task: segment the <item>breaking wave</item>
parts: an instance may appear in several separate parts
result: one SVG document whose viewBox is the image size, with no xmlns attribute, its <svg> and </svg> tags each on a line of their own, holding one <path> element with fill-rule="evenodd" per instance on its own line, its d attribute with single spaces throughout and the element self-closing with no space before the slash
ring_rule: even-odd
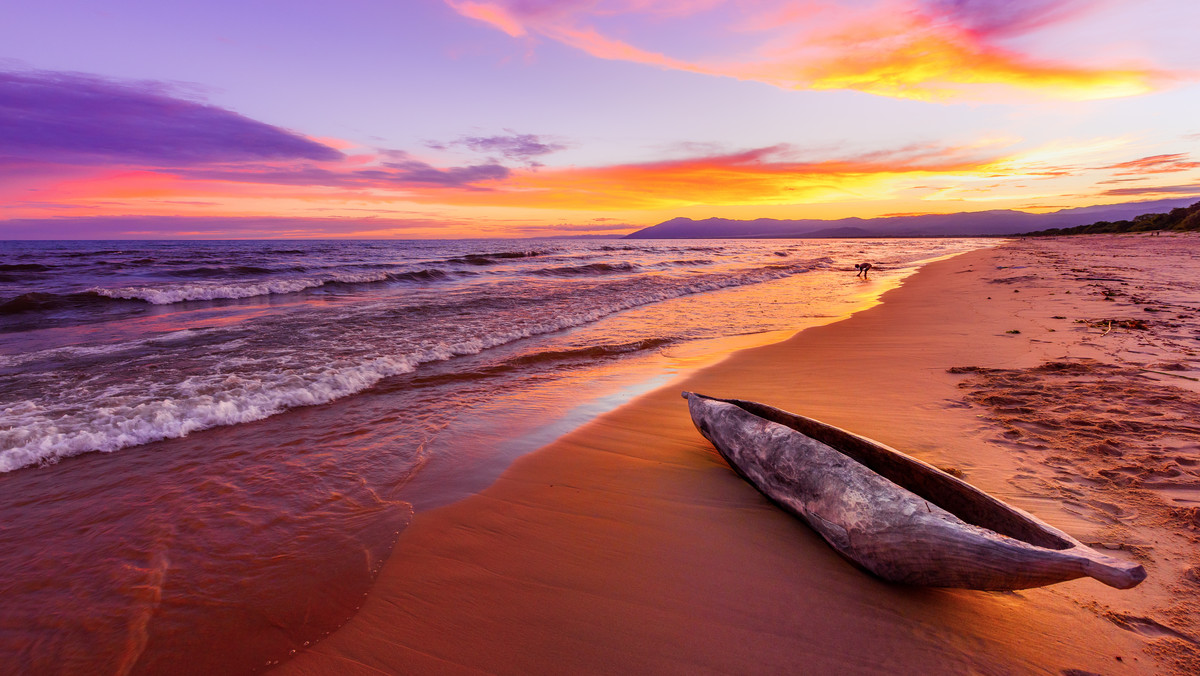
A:
<svg viewBox="0 0 1200 676">
<path fill-rule="evenodd" d="M 548 252 L 540 251 L 511 251 L 509 252 L 501 252 L 477 254 L 468 254 L 447 259 L 443 262 L 452 263 L 481 266 L 488 265 L 493 265 L 508 260 L 528 258 L 545 255 Z"/>
<path fill-rule="evenodd" d="M 13 427 L 0 434 L 0 473 L 32 465 L 54 463 L 65 458 L 89 452 L 109 452 L 158 440 L 180 437 L 197 430 L 259 420 L 293 407 L 325 403 L 363 390 L 385 377 L 411 371 L 415 367 L 410 360 L 381 357 L 359 365 L 304 374 L 284 372 L 265 380 L 244 378 L 233 375 L 190 378 L 177 386 L 176 396 L 148 400 L 107 402 L 85 412 L 53 418 L 35 402 L 25 402 L 0 410 Z"/>
<path fill-rule="evenodd" d="M 592 276 L 635 271 L 639 267 L 630 263 L 596 263 L 578 266 L 569 266 L 539 269 L 531 271 L 531 274 L 543 276 L 569 277 L 576 276 Z"/>
<path fill-rule="evenodd" d="M 457 342 L 436 344 L 406 353 L 372 356 L 359 362 L 276 370 L 271 370 L 272 358 L 241 360 L 239 375 L 225 373 L 191 376 L 175 384 L 131 382 L 83 405 L 64 407 L 47 402 L 24 401 L 0 410 L 0 414 L 10 427 L 0 430 L 0 473 L 30 466 L 52 464 L 62 459 L 90 452 L 110 452 L 159 440 L 179 437 L 198 430 L 259 420 L 292 408 L 326 403 L 366 390 L 388 377 L 412 372 L 422 364 L 476 353 L 523 339 L 587 324 L 616 313 L 652 303 L 719 289 L 763 282 L 807 271 L 804 266 L 771 266 L 737 274 L 717 275 L 689 282 L 673 282 L 632 291 L 628 296 L 540 321 L 506 317 Z M 622 351 L 648 350 L 662 343 L 644 342 L 535 354 L 523 358 L 534 361 L 614 356 Z"/>
<path fill-rule="evenodd" d="M 71 309 L 76 310 L 82 310 L 104 304 L 111 301 L 91 292 L 60 294 L 40 292 L 29 292 L 0 303 L 0 316 L 21 314 L 28 312 L 46 312 Z"/>
<path fill-rule="evenodd" d="M 519 366 L 539 364 L 579 359 L 592 360 L 624 355 L 632 353 L 657 349 L 675 342 L 673 338 L 654 338 L 619 344 L 601 345 L 565 350 L 549 350 L 521 356 L 508 360 L 505 364 L 513 366 Z"/>
<path fill-rule="evenodd" d="M 352 285 L 385 282 L 416 282 L 448 279 L 452 274 L 438 268 L 403 272 L 388 272 L 338 273 L 330 276 L 290 278 L 244 282 L 200 282 L 189 284 L 150 286 L 130 286 L 114 288 L 93 287 L 88 292 L 113 299 L 141 300 L 156 305 L 163 305 L 190 301 L 232 299 L 241 299 L 261 296 L 290 294 L 331 285 Z"/>
<path fill-rule="evenodd" d="M 29 264 L 0 264 L 0 272 L 42 272 L 51 270 L 54 267 L 42 264 L 31 263 Z"/>
</svg>

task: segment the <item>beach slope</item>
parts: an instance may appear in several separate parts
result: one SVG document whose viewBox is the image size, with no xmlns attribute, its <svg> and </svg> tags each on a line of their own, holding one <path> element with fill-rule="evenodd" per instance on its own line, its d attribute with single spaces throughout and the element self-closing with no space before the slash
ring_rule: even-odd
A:
<svg viewBox="0 0 1200 676">
<path fill-rule="evenodd" d="M 348 624 L 276 670 L 302 674 L 782 673 L 1067 674 L 1197 673 L 1200 581 L 1200 494 L 1200 393 L 1200 287 L 1176 266 L 1195 266 L 1196 237 L 1105 236 L 1016 242 L 930 264 L 883 297 L 883 303 L 837 323 L 804 331 L 786 342 L 745 351 L 660 391 L 647 394 L 517 462 L 491 487 L 467 500 L 417 516 L 403 535 L 359 612 Z M 680 389 L 763 402 L 829 422 L 964 474 L 968 481 L 1107 552 L 1145 565 L 1150 576 L 1140 587 L 1122 593 L 1087 579 L 1012 594 L 914 588 L 883 583 L 844 561 L 803 523 L 779 510 L 730 470 L 692 426 Z"/>
</svg>

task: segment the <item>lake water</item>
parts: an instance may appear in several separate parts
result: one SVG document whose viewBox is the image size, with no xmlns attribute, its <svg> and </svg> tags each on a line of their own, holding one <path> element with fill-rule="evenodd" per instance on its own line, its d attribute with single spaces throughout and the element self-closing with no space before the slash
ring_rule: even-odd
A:
<svg viewBox="0 0 1200 676">
<path fill-rule="evenodd" d="M 0 599 L 0 655 L 13 656 L 0 673 L 252 673 L 319 639 L 352 615 L 412 514 L 479 491 L 517 457 L 674 375 L 713 362 L 732 346 L 761 344 L 857 310 L 928 260 L 984 246 L 986 240 L 920 239 L 912 240 L 621 240 L 110 242 L 0 242 Z M 851 265 L 866 259 L 875 265 L 870 283 L 856 279 Z"/>
</svg>

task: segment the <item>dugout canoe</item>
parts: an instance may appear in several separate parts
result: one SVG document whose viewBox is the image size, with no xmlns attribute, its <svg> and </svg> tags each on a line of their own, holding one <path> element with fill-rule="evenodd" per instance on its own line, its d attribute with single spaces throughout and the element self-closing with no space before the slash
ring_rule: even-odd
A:
<svg viewBox="0 0 1200 676">
<path fill-rule="evenodd" d="M 1099 553 L 1063 532 L 937 468 L 877 442 L 818 421 L 755 402 L 715 398 L 684 391 L 694 424 L 738 474 L 785 510 L 803 519 L 846 559 L 882 579 L 903 584 L 988 590 L 1013 590 L 1043 586 L 1087 576 L 1121 590 L 1138 585 L 1146 576 L 1143 566 Z"/>
</svg>

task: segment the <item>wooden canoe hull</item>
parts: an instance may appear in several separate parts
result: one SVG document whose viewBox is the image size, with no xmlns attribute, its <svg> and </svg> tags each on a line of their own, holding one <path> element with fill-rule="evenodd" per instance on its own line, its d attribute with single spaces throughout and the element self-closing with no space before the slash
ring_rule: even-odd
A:
<svg viewBox="0 0 1200 676">
<path fill-rule="evenodd" d="M 829 425 L 754 402 L 717 399 L 685 392 L 694 424 L 741 476 L 781 507 L 806 521 L 837 551 L 858 566 L 886 580 L 904 584 L 989 590 L 1010 590 L 1036 587 L 1088 576 L 1117 588 L 1131 588 L 1146 578 L 1142 566 L 1098 553 L 1066 534 L 940 470 L 889 447 Z"/>
</svg>

